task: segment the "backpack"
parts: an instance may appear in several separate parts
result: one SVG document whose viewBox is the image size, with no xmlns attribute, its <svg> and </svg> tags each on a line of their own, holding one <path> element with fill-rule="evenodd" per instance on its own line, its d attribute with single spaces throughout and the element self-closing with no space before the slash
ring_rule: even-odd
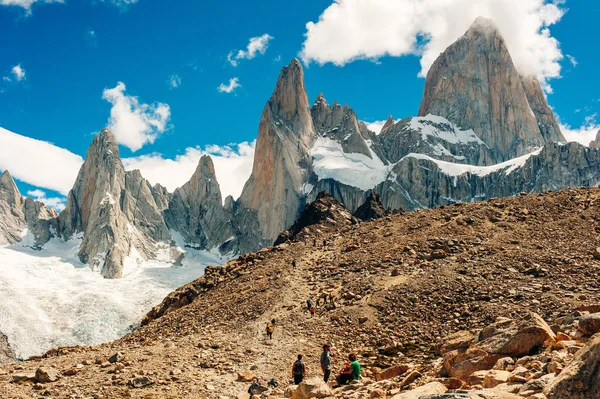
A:
<svg viewBox="0 0 600 399">
<path fill-rule="evenodd" d="M 296 375 L 300 375 L 304 373 L 305 366 L 304 365 L 302 361 L 298 360 L 294 363 L 293 369 L 293 373 Z"/>
<path fill-rule="evenodd" d="M 273 325 L 271 324 L 270 323 L 267 327 L 267 333 L 273 333 Z"/>
</svg>

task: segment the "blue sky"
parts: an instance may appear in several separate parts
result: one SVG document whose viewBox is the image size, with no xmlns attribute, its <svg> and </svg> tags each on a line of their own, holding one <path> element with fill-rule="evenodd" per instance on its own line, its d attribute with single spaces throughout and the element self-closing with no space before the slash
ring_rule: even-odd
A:
<svg viewBox="0 0 600 399">
<path fill-rule="evenodd" d="M 414 50 L 428 40 L 419 36 L 406 50 L 406 40 L 390 40 L 408 12 L 401 6 L 410 0 L 396 0 L 391 10 L 371 10 L 389 1 L 338 0 L 349 13 L 337 13 L 330 0 L 309 0 L 301 2 L 261 1 L 204 2 L 188 0 L 66 0 L 63 4 L 29 0 L 0 0 L 0 127 L 23 136 L 46 141 L 83 157 L 95 133 L 110 123 L 111 109 L 124 104 L 138 110 L 149 128 L 141 137 L 156 136 L 153 143 L 147 142 L 135 151 L 122 145 L 122 158 L 136 158 L 150 154 L 161 154 L 160 159 L 191 156 L 185 174 L 193 170 L 195 156 L 213 144 L 208 150 L 223 158 L 222 166 L 233 157 L 233 167 L 222 167 L 220 182 L 243 169 L 244 178 L 231 178 L 235 187 L 223 191 L 235 193 L 248 172 L 251 150 L 226 144 L 254 141 L 263 106 L 273 90 L 280 68 L 301 53 L 306 40 L 307 51 L 302 54 L 310 102 L 322 91 L 329 102 L 348 103 L 363 121 L 384 120 L 390 113 L 399 118 L 417 114 L 425 79 L 418 77 L 428 54 L 436 55 L 460 35 L 452 31 L 434 33 L 441 20 L 464 33 L 466 20 L 456 21 L 437 7 L 436 0 L 423 0 L 423 13 L 431 19 L 414 14 L 416 29 L 432 30 L 430 48 Z M 571 136 L 597 130 L 595 116 L 600 110 L 599 52 L 597 22 L 600 15 L 600 3 L 593 0 L 569 0 L 560 6 L 560 16 L 539 26 L 518 26 L 524 30 L 518 40 L 513 40 L 518 66 L 533 62 L 536 74 L 546 76 L 552 92 L 547 98 L 564 125 L 571 127 Z M 477 12 L 467 0 L 455 0 L 453 8 L 467 7 L 466 18 L 473 12 L 489 13 L 510 36 L 514 21 L 529 20 L 526 14 L 512 14 L 515 0 L 484 1 Z M 20 172 L 18 185 L 25 194 L 35 186 L 43 187 L 49 196 L 60 196 L 58 188 L 30 179 L 28 172 Z M 248 51 L 249 40 L 266 34 L 271 38 L 253 54 Z M 220 92 L 217 88 L 235 78 L 241 86 L 229 93 Z M 530 48 L 542 48 L 544 55 L 521 54 L 521 38 Z M 554 47 L 534 33 L 547 27 L 550 37 L 560 42 Z M 0 147 L 0 169 L 12 167 L 3 160 L 13 148 Z M 227 56 L 241 49 L 245 56 L 234 67 Z M 322 21 L 306 37 L 308 21 L 318 22 L 323 13 Z M 526 0 L 531 6 L 547 6 L 551 1 Z M 106 94 L 105 90 L 117 88 L 120 81 L 125 87 Z M 557 49 L 564 58 L 557 61 Z M 115 104 L 105 99 L 111 95 Z M 124 128 L 130 120 L 122 119 Z M 33 169 L 44 168 L 43 162 Z M 65 171 L 70 177 L 77 172 Z"/>
</svg>

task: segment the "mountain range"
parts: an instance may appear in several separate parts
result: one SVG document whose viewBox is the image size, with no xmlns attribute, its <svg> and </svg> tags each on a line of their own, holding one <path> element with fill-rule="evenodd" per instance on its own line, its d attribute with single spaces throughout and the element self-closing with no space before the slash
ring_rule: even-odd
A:
<svg viewBox="0 0 600 399">
<path fill-rule="evenodd" d="M 522 192 L 542 192 L 572 186 L 591 186 L 600 183 L 600 156 L 597 144 L 589 148 L 576 143 L 566 143 L 537 78 L 519 75 L 502 37 L 492 21 L 479 18 L 463 36 L 440 55 L 429 71 L 418 116 L 395 121 L 391 115 L 380 132 L 370 131 L 353 110 L 336 102 L 330 105 L 321 93 L 310 106 L 306 92 L 302 64 L 296 59 L 282 69 L 271 97 L 265 105 L 258 129 L 253 169 L 239 199 L 228 197 L 223 200 L 211 158 L 203 155 L 191 179 L 172 193 L 158 184 L 153 186 L 136 170 L 125 172 L 115 135 L 107 128 L 94 138 L 68 198 L 66 208 L 59 214 L 41 203 L 22 197 L 8 170 L 0 177 L 0 245 L 24 242 L 41 251 L 50 239 L 80 239 L 79 259 L 108 278 L 122 277 L 125 259 L 164 259 L 175 264 L 180 263 L 185 247 L 234 255 L 252 252 L 273 243 L 282 232 L 291 227 L 302 211 L 322 191 L 330 193 L 352 213 L 375 193 L 380 197 L 384 208 L 410 210 L 517 195 Z"/>
</svg>

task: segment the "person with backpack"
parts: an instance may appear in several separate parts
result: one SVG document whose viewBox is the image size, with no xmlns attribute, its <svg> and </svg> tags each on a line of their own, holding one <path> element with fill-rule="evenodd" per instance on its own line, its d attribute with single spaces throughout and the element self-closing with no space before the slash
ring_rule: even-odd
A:
<svg viewBox="0 0 600 399">
<path fill-rule="evenodd" d="M 313 316 L 314 318 L 315 312 L 316 310 L 314 304 L 313 306 L 311 306 L 310 310 L 309 310 L 312 318 Z"/>
<path fill-rule="evenodd" d="M 253 381 L 253 382 L 247 391 L 251 398 L 255 393 L 256 395 L 257 391 L 260 387 L 259 381 L 256 377 Z"/>
<path fill-rule="evenodd" d="M 306 302 L 308 312 L 309 310 L 310 312 L 311 307 L 313 307 L 313 303 L 312 299 L 309 298 Z"/>
<path fill-rule="evenodd" d="M 274 328 L 274 324 L 272 323 L 267 323 L 266 330 L 266 332 L 267 338 L 272 339 L 272 336 Z"/>
<path fill-rule="evenodd" d="M 294 363 L 292 369 L 292 373 L 294 381 L 294 385 L 299 385 L 303 380 L 306 375 L 306 367 L 304 363 L 302 361 L 303 355 L 299 354 L 296 361 Z"/>
<path fill-rule="evenodd" d="M 322 371 L 324 375 L 324 382 L 327 383 L 329 379 L 331 371 L 331 366 L 330 347 L 328 344 L 324 344 L 326 345 L 323 345 L 323 351 L 320 358 L 320 363 Z"/>
</svg>

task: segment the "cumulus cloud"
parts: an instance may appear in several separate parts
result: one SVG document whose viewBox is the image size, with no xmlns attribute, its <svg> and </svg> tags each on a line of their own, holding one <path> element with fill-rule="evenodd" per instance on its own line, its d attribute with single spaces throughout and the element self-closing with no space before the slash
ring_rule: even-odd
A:
<svg viewBox="0 0 600 399">
<path fill-rule="evenodd" d="M 21 66 L 21 64 L 17 64 L 11 68 L 9 74 L 3 77 L 2 80 L 7 83 L 18 82 L 20 82 L 26 79 L 26 72 Z"/>
<path fill-rule="evenodd" d="M 83 160 L 79 155 L 74 154 L 67 150 L 46 142 L 19 135 L 0 127 L 0 170 L 8 170 L 14 178 L 34 186 L 56 191 L 66 196 L 74 183 Z"/>
<path fill-rule="evenodd" d="M 255 58 L 259 54 L 265 54 L 270 40 L 275 39 L 268 34 L 263 34 L 263 35 L 256 37 L 251 38 L 247 47 L 246 50 L 232 51 L 228 54 L 227 59 L 230 64 L 235 67 L 238 65 L 239 60 L 246 59 L 251 59 Z"/>
<path fill-rule="evenodd" d="M 239 79 L 236 77 L 229 79 L 229 84 L 225 85 L 227 84 L 222 83 L 218 86 L 217 90 L 220 92 L 225 93 L 230 93 L 234 92 L 237 88 L 241 87 L 241 84 L 239 84 Z"/>
<path fill-rule="evenodd" d="M 124 83 L 118 82 L 117 86 L 111 89 L 105 89 L 103 93 L 103 98 L 112 104 L 108 126 L 112 129 L 120 144 L 124 145 L 134 151 L 138 150 L 148 143 L 153 143 L 159 135 L 165 131 L 170 117 L 170 109 L 169 105 L 162 103 L 146 104 L 140 103 L 137 97 L 125 95 L 126 87 Z"/>
<path fill-rule="evenodd" d="M 251 173 L 255 146 L 255 142 L 245 142 L 226 146 L 209 145 L 204 148 L 187 148 L 184 154 L 171 159 L 165 158 L 159 154 L 146 155 L 122 159 L 127 170 L 139 169 L 144 177 L 152 184 L 158 183 L 164 186 L 171 192 L 189 181 L 195 170 L 202 155 L 208 154 L 212 157 L 218 181 L 220 186 L 223 199 L 230 195 L 237 199 L 240 195 L 244 185 Z"/>
<path fill-rule="evenodd" d="M 577 128 L 574 128 L 567 124 L 561 124 L 560 126 L 563 134 L 568 142 L 574 141 L 587 146 L 596 138 L 596 136 L 600 131 L 600 125 L 597 121 L 597 114 L 595 113 L 585 118 L 583 125 Z"/>
<path fill-rule="evenodd" d="M 176 74 L 174 74 L 169 77 L 168 82 L 169 87 L 173 89 L 176 88 L 177 88 L 181 85 L 182 81 L 182 79 Z"/>
<path fill-rule="evenodd" d="M 43 202 L 47 207 L 55 209 L 59 212 L 63 210 L 66 206 L 66 197 L 47 197 L 46 192 L 40 189 L 36 189 L 27 192 L 27 196 L 33 199 L 33 200 Z"/>
<path fill-rule="evenodd" d="M 549 0 L 335 0 L 320 16 L 318 22 L 308 22 L 306 36 L 300 55 L 304 62 L 331 63 L 340 66 L 358 59 L 368 59 L 375 60 L 386 55 L 393 56 L 416 55 L 420 57 L 421 67 L 420 76 L 425 76 L 438 55 L 460 37 L 480 15 L 493 19 L 504 38 L 518 70 L 524 75 L 537 75 L 541 82 L 560 77 L 562 53 L 557 40 L 550 35 L 549 27 L 560 21 L 566 10 L 560 6 L 565 1 Z"/>
</svg>

